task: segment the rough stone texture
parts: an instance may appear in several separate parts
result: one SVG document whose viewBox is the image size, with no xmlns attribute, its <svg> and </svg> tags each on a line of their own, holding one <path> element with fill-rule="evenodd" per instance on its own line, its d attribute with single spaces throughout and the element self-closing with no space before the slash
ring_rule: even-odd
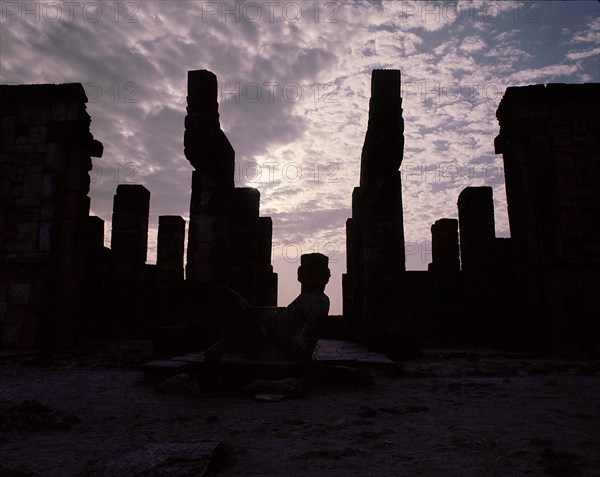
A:
<svg viewBox="0 0 600 477">
<path fill-rule="evenodd" d="M 374 70 L 372 74 L 371 93 L 369 108 L 369 121 L 361 156 L 360 187 L 354 189 L 352 200 L 352 220 L 347 224 L 348 262 L 348 272 L 345 280 L 344 301 L 348 308 L 344 308 L 344 312 L 356 335 L 370 336 L 377 340 L 385 333 L 384 316 L 395 311 L 376 306 L 385 294 L 396 288 L 400 275 L 405 269 L 403 219 L 400 174 L 398 170 L 403 157 L 404 138 L 403 134 L 402 101 L 400 94 L 400 70 Z"/>
<path fill-rule="evenodd" d="M 148 445 L 132 451 L 101 460 L 89 466 L 84 472 L 91 477 L 110 477 L 118 475 L 148 475 L 163 476 L 192 475 L 200 477 L 210 475 L 211 460 L 220 444 L 218 441 L 205 441 L 201 442 L 164 442 Z"/>
<path fill-rule="evenodd" d="M 600 148 L 598 133 L 600 126 L 600 84 L 550 84 L 508 88 L 497 110 L 500 132 L 495 141 L 496 152 L 503 155 L 510 226 L 515 255 L 517 299 L 523 328 L 533 346 L 556 350 L 588 349 L 599 345 L 600 287 Z"/>
<path fill-rule="evenodd" d="M 3 347 L 29 348 L 41 345 L 68 345 L 74 342 L 78 320 L 82 314 L 82 282 L 85 258 L 86 224 L 89 208 L 89 171 L 92 165 L 90 156 L 102 156 L 102 144 L 94 139 L 89 130 L 91 120 L 84 107 L 87 100 L 82 84 L 0 86 L 0 264 L 0 340 Z"/>
</svg>

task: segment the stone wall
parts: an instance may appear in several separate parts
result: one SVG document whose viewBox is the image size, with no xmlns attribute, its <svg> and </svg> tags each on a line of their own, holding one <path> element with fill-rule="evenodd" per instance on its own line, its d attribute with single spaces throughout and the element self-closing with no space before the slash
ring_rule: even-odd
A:
<svg viewBox="0 0 600 477">
<path fill-rule="evenodd" d="M 82 312 L 81 305 L 87 215 L 89 211 L 89 171 L 93 165 L 89 156 L 102 156 L 102 146 L 89 132 L 90 118 L 86 111 L 87 98 L 81 84 L 57 85 L 38 85 L 0 86 L 0 248 L 0 338 L 3 347 L 29 348 L 41 345 L 59 346 L 72 344 L 77 334 L 77 321 Z"/>
<path fill-rule="evenodd" d="M 495 141 L 496 152 L 503 155 L 511 236 L 514 243 L 517 285 L 521 322 L 533 346 L 554 350 L 589 349 L 599 345 L 600 287 L 600 144 L 598 136 L 600 129 L 600 84 L 550 84 L 508 88 L 497 110 L 500 132 Z"/>
</svg>

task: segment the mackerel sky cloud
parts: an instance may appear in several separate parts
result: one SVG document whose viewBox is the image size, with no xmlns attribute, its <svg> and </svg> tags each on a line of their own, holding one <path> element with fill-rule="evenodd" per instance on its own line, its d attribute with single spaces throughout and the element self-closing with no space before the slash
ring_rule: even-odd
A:
<svg viewBox="0 0 600 477">
<path fill-rule="evenodd" d="M 499 129 L 494 113 L 506 87 L 539 83 L 600 82 L 600 4 L 596 2 L 306 2 L 292 1 L 253 2 L 145 1 L 125 2 L 0 2 L 0 83 L 50 83 L 81 82 L 87 90 L 93 135 L 105 144 L 104 158 L 94 159 L 91 188 L 92 212 L 107 221 L 106 242 L 109 246 L 112 200 L 118 183 L 143 183 L 152 192 L 149 263 L 154 263 L 158 215 L 188 215 L 192 168 L 183 155 L 183 139 L 187 70 L 208 68 L 218 76 L 221 124 L 236 151 L 236 185 L 257 187 L 261 193 L 261 214 L 273 217 L 273 263 L 280 276 L 279 305 L 287 305 L 300 290 L 295 275 L 299 254 L 318 250 L 330 256 L 332 279 L 326 290 L 332 301 L 332 314 L 341 313 L 341 275 L 345 270 L 345 221 L 350 215 L 352 189 L 358 185 L 361 149 L 367 124 L 371 69 L 380 68 L 401 69 L 406 143 L 402 168 L 407 269 L 425 269 L 431 260 L 430 225 L 441 217 L 457 217 L 456 200 L 464 186 L 491 185 L 494 191 L 497 236 L 509 236 L 501 156 L 494 155 L 493 140 Z"/>
</svg>

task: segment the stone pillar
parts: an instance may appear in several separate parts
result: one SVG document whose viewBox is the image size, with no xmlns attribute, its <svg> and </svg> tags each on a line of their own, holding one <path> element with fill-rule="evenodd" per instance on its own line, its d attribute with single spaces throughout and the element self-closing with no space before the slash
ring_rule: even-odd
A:
<svg viewBox="0 0 600 477">
<path fill-rule="evenodd" d="M 184 242 L 185 238 L 185 220 L 179 216 L 159 216 L 159 223 L 157 245 L 157 271 L 160 276 L 159 281 L 165 280 L 169 282 L 181 282 L 183 279 Z"/>
<path fill-rule="evenodd" d="M 198 280 L 203 282 L 225 284 L 229 283 L 229 247 L 228 219 L 234 188 L 234 150 L 220 127 L 217 97 L 217 78 L 213 73 L 206 70 L 188 71 L 188 103 L 185 124 L 184 149 L 185 155 L 195 169 L 193 173 L 186 274 L 187 280 Z"/>
<path fill-rule="evenodd" d="M 184 142 L 186 157 L 195 169 L 193 173 L 186 273 L 186 280 L 229 286 L 238 292 L 252 304 L 275 305 L 277 298 L 277 275 L 272 272 L 270 255 L 272 226 L 271 222 L 261 222 L 259 215 L 260 193 L 254 188 L 234 188 L 234 150 L 220 126 L 217 97 L 217 77 L 207 70 L 188 71 L 188 101 Z"/>
<path fill-rule="evenodd" d="M 147 251 L 150 192 L 143 185 L 121 184 L 117 188 L 113 206 L 111 245 L 112 264 L 111 269 L 111 298 L 114 309 L 114 318 L 120 333 L 131 335 L 139 335 L 143 327 L 143 289 L 144 273 Z"/>
<path fill-rule="evenodd" d="M 271 264 L 272 256 L 272 219 L 269 217 L 259 217 L 258 221 L 257 264 L 257 280 L 256 287 L 257 293 L 255 306 L 277 306 L 277 296 L 278 278 L 277 274 L 273 272 L 273 268 Z"/>
<path fill-rule="evenodd" d="M 0 347 L 29 348 L 43 346 L 73 346 L 77 336 L 77 326 L 82 314 L 82 286 L 85 264 L 86 222 L 89 210 L 89 171 L 92 167 L 91 156 L 102 156 L 102 144 L 95 140 L 89 130 L 91 120 L 86 111 L 87 98 L 81 84 L 41 85 L 0 85 Z"/>
<path fill-rule="evenodd" d="M 404 145 L 400 70 L 374 70 L 372 74 L 369 120 L 361 157 L 360 188 L 354 189 L 353 200 L 352 232 L 348 233 L 348 237 L 353 237 L 348 247 L 352 251 L 354 272 L 349 268 L 346 283 L 354 289 L 354 315 L 353 320 L 358 328 L 355 332 L 364 337 L 365 332 L 377 335 L 384 333 L 385 315 L 396 312 L 383 306 L 378 306 L 376 312 L 373 306 L 382 304 L 381 295 L 388 295 L 398 288 L 401 275 L 405 269 L 403 217 L 400 174 L 399 169 L 403 156 Z"/>
<path fill-rule="evenodd" d="M 444 218 L 436 221 L 431 227 L 432 239 L 432 262 L 429 268 L 436 271 L 460 271 L 458 232 L 458 220 L 454 219 Z"/>
<path fill-rule="evenodd" d="M 85 307 L 82 320 L 80 322 L 80 334 L 85 337 L 92 338 L 106 337 L 108 324 L 106 311 L 109 305 L 110 281 L 110 250 L 104 246 L 104 234 L 105 222 L 100 217 L 94 216 L 87 217 L 86 230 L 85 274 L 83 282 L 83 301 Z"/>
<path fill-rule="evenodd" d="M 563 351 L 597 349 L 600 345 L 600 298 L 600 226 L 600 180 L 598 131 L 600 112 L 600 83 L 588 84 L 551 84 L 507 88 L 496 113 L 501 130 L 495 141 L 496 153 L 503 154 L 509 222 L 515 260 L 517 299 L 523 326 L 522 335 L 528 334 L 532 346 Z"/>
<path fill-rule="evenodd" d="M 233 205 L 231 211 L 229 228 L 230 234 L 230 277 L 229 286 L 235 290 L 251 304 L 256 303 L 257 293 L 256 287 L 258 275 L 258 226 L 260 195 L 259 190 L 252 188 L 235 188 L 233 198 Z"/>
<path fill-rule="evenodd" d="M 491 187 L 484 186 L 482 187 L 467 187 L 459 194 L 458 205 L 460 236 L 460 245 L 461 265 L 463 271 L 478 270 L 492 267 L 495 262 L 494 244 L 495 234 L 493 195 Z"/>
<path fill-rule="evenodd" d="M 114 262 L 117 266 L 117 270 L 122 270 L 122 273 L 116 273 L 120 276 L 134 277 L 136 273 L 146 261 L 147 253 L 149 211 L 150 199 L 150 191 L 141 185 L 123 184 L 117 187 L 116 195 L 114 196 L 112 222 L 111 248 Z"/>
</svg>

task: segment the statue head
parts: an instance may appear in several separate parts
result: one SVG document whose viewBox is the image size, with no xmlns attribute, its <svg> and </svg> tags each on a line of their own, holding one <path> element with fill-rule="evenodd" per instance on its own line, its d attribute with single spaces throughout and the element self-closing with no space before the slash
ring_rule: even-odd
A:
<svg viewBox="0 0 600 477">
<path fill-rule="evenodd" d="M 301 257 L 301 264 L 298 270 L 298 280 L 302 285 L 301 292 L 323 292 L 326 284 L 327 284 L 331 275 L 328 265 L 328 257 L 320 253 L 312 253 L 310 254 L 303 254 Z"/>
</svg>

